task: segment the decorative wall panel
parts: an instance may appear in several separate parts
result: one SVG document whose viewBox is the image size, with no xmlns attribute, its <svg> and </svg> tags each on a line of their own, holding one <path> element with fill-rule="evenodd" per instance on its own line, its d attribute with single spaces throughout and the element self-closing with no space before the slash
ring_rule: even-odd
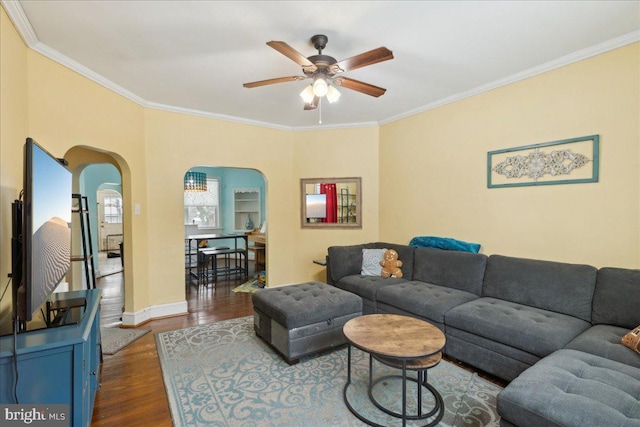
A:
<svg viewBox="0 0 640 427">
<path fill-rule="evenodd" d="M 493 151 L 489 152 L 487 158 L 487 188 L 562 184 L 598 182 L 599 155 L 599 134 L 582 137 Z"/>
</svg>

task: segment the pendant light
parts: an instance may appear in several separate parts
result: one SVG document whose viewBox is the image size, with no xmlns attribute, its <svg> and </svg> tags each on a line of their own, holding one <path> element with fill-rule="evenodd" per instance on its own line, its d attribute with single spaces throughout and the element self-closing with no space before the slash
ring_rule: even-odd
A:
<svg viewBox="0 0 640 427">
<path fill-rule="evenodd" d="M 184 192 L 207 192 L 207 177 L 206 173 L 189 171 L 184 175 Z"/>
</svg>

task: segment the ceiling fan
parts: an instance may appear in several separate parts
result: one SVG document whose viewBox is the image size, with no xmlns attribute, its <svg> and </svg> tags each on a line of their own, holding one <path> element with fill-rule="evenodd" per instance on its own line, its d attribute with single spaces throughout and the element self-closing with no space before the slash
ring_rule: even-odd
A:
<svg viewBox="0 0 640 427">
<path fill-rule="evenodd" d="M 330 103 L 334 102 L 340 97 L 340 93 L 334 86 L 338 86 L 357 91 L 377 98 L 385 93 L 386 89 L 353 79 L 341 76 L 344 72 L 392 59 L 394 53 L 383 46 L 338 62 L 332 57 L 322 53 L 328 41 L 327 35 L 314 35 L 310 40 L 318 51 L 317 55 L 305 57 L 286 43 L 281 41 L 271 41 L 266 44 L 289 58 L 302 67 L 303 76 L 290 76 L 258 81 L 243 84 L 245 88 L 250 88 L 279 83 L 309 79 L 313 79 L 313 83 L 306 87 L 300 95 L 305 102 L 304 110 L 311 110 L 316 109 L 321 98 L 325 96 Z"/>
</svg>

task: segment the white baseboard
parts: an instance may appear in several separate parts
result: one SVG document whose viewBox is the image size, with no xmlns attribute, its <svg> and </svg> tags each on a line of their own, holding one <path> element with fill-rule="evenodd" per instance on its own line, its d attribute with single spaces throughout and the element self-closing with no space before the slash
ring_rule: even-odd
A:
<svg viewBox="0 0 640 427">
<path fill-rule="evenodd" d="M 188 305 L 186 300 L 180 302 L 151 306 L 136 312 L 123 312 L 122 317 L 122 324 L 125 326 L 136 326 L 147 321 L 159 318 L 184 314 L 188 314 Z"/>
</svg>

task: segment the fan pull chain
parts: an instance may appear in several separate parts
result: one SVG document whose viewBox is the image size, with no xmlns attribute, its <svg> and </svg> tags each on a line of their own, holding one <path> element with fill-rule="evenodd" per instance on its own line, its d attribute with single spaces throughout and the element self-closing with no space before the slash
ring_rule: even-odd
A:
<svg viewBox="0 0 640 427">
<path fill-rule="evenodd" d="M 318 101 L 319 117 L 319 124 L 322 124 L 322 99 L 321 97 Z"/>
</svg>

